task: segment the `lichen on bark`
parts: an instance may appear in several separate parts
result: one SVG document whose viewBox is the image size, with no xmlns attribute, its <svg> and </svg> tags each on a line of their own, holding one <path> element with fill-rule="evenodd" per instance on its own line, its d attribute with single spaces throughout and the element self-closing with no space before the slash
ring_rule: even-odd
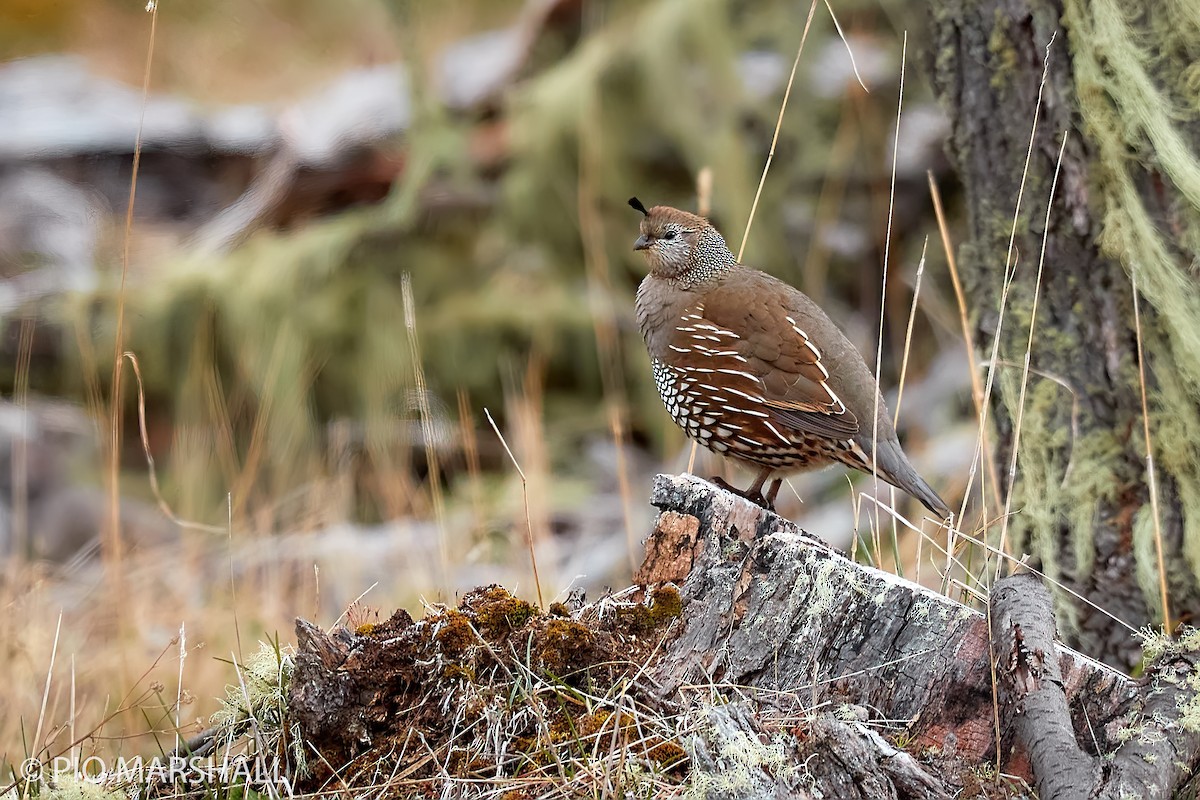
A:
<svg viewBox="0 0 1200 800">
<path fill-rule="evenodd" d="M 977 344 L 987 349 L 1001 327 L 994 410 L 1001 466 L 1009 461 L 1018 412 L 1019 382 L 1033 308 L 1035 276 L 1045 236 L 1045 254 L 1024 410 L 1010 525 L 1015 551 L 1032 553 L 1049 574 L 1128 624 L 1145 625 L 1161 621 L 1154 525 L 1149 508 L 1132 280 L 1141 300 L 1150 425 L 1160 482 L 1161 524 L 1173 603 L 1193 605 L 1198 596 L 1196 576 L 1200 571 L 1200 409 L 1200 293 L 1191 270 L 1200 255 L 1200 172 L 1196 152 L 1200 122 L 1195 93 L 1200 57 L 1200 7 L 1175 1 L 1129 11 L 1112 0 L 1036 0 L 976 3 L 944 0 L 933 7 L 934 84 L 953 121 L 948 147 L 965 184 L 970 232 L 958 255 L 975 320 Z M 1129 666 L 1141 658 L 1137 643 L 1108 617 L 1061 594 L 1060 618 L 1073 643 L 1112 662 Z M 1010 235 L 1017 267 L 1002 321 L 998 314 Z M 1063 135 L 1067 140 L 1049 217 L 1046 210 Z M 1040 116 L 1032 140 L 1035 106 Z"/>
</svg>

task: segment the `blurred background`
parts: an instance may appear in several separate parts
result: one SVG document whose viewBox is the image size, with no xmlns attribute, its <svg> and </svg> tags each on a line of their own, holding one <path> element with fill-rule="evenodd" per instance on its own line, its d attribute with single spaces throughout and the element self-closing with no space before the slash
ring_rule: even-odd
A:
<svg viewBox="0 0 1200 800">
<path fill-rule="evenodd" d="M 213 712 L 232 660 L 264 638 L 289 640 L 296 615 L 329 626 L 354 603 L 413 611 L 493 581 L 535 600 L 528 542 L 533 542 L 546 603 L 577 587 L 592 596 L 627 585 L 654 517 L 647 502 L 654 473 L 687 469 L 691 449 L 662 409 L 633 317 L 633 295 L 645 267 L 632 248 L 639 219 L 627 197 L 708 212 L 736 251 L 744 232 L 811 4 L 785 0 L 346 0 L 222 0 L 143 7 L 127 0 L 0 0 L 0 552 L 4 559 L 0 623 L 0 764 L 19 760 L 36 742 L 52 750 L 101 725 L 98 747 L 138 749 L 135 733 L 189 725 Z M 903 370 L 900 435 L 920 472 L 956 507 L 974 448 L 970 380 L 959 312 L 930 196 L 931 176 L 946 201 L 950 239 L 957 242 L 956 187 L 941 150 L 947 124 L 925 84 L 924 2 L 847 0 L 816 7 L 743 260 L 803 288 L 845 329 L 871 364 L 882 341 L 882 385 L 894 411 Z M 782 492 L 779 511 L 842 549 L 870 539 L 843 469 L 796 477 Z M 897 552 L 875 556 L 915 577 L 920 537 L 901 535 Z M 693 471 L 719 475 L 726 468 L 701 451 Z M 920 520 L 919 505 L 898 496 L 899 510 Z M 903 62 L 903 111 L 896 125 Z"/>
</svg>

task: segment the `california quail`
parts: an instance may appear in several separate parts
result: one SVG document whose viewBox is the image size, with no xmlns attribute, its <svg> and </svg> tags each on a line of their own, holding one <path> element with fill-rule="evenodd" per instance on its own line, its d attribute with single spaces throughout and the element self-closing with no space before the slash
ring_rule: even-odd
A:
<svg viewBox="0 0 1200 800">
<path fill-rule="evenodd" d="M 827 315 L 805 294 L 768 274 L 740 265 L 719 232 L 704 218 L 665 205 L 647 209 L 635 197 L 628 203 L 644 215 L 634 249 L 642 252 L 651 270 L 637 291 L 636 316 L 650 355 L 656 386 L 669 413 L 688 435 L 715 452 L 758 469 L 757 478 L 743 495 L 771 509 L 781 481 L 778 475 L 839 462 L 870 474 L 873 468 L 872 439 L 877 436 L 875 456 L 878 477 L 914 496 L 943 520 L 951 514 L 945 503 L 917 473 L 902 450 L 879 388 L 860 354 Z M 764 497 L 762 487 L 773 475 L 777 479 Z M 877 404 L 877 431 L 870 421 Z"/>
</svg>

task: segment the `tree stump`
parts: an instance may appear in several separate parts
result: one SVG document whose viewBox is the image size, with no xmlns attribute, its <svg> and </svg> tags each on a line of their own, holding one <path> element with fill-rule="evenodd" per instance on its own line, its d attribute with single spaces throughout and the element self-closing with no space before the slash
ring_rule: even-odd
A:
<svg viewBox="0 0 1200 800">
<path fill-rule="evenodd" d="M 1048 590 L 1029 574 L 1006 577 L 993 586 L 988 615 L 894 575 L 855 563 L 780 517 L 696 477 L 657 476 L 652 501 L 661 510 L 638 579 L 645 584 L 573 609 L 559 603 L 543 613 L 497 587 L 475 590 L 454 609 L 434 607 L 423 621 L 399 613 L 386 623 L 329 633 L 301 620 L 290 706 L 302 740 L 328 764 L 348 764 L 326 778 L 350 789 L 358 778 L 399 775 L 393 789 L 489 798 L 510 785 L 516 793 L 550 785 L 563 796 L 611 792 L 631 775 L 655 774 L 657 797 L 672 789 L 713 800 L 798 797 L 879 798 L 1021 797 L 1068 798 L 1168 797 L 1185 785 L 1200 761 L 1200 669 L 1185 644 L 1154 643 L 1163 651 L 1141 682 L 1057 643 Z M 640 773 L 619 772 L 640 759 Z"/>
<path fill-rule="evenodd" d="M 1137 788 L 1136 796 L 1168 797 L 1166 786 L 1180 786 L 1197 762 L 1200 740 L 1185 728 L 1185 712 L 1177 710 L 1153 721 L 1149 708 L 1170 705 L 1159 693 L 1166 691 L 1184 705 L 1195 702 L 1195 689 L 1177 688 L 1179 673 L 1193 674 L 1191 656 L 1171 657 L 1142 685 L 1088 656 L 1053 642 L 1054 623 L 1046 590 L 1027 574 L 1004 579 L 993 590 L 991 636 L 986 615 L 897 576 L 853 562 L 783 518 L 697 478 L 685 475 L 657 477 L 651 502 L 661 510 L 638 580 L 682 580 L 683 628 L 655 666 L 655 680 L 665 696 L 703 685 L 773 706 L 788 698 L 811 712 L 842 709 L 850 718 L 868 708 L 872 719 L 889 721 L 892 736 L 926 757 L 926 768 L 941 774 L 948 795 L 963 785 L 962 770 L 999 763 L 1001 771 L 1038 782 L 1057 773 L 1033 774 L 1029 766 L 1060 764 L 1051 755 L 1069 750 L 1079 755 L 1069 776 L 1086 792 Z M 909 793 L 882 771 L 873 778 L 899 796 L 925 796 Z M 1057 688 L 1060 697 L 1037 704 L 1042 683 Z M 857 795 L 842 787 L 835 796 L 877 796 L 860 783 Z M 1101 778 L 1099 758 L 1112 755 L 1112 765 Z M 1151 781 L 1143 767 L 1157 762 L 1158 776 Z M 1139 750 L 1157 738 L 1156 754 Z"/>
</svg>

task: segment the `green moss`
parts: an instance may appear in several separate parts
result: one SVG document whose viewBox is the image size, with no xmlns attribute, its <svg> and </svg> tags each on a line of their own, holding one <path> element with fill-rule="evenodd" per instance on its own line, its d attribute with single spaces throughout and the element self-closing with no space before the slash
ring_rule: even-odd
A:
<svg viewBox="0 0 1200 800">
<path fill-rule="evenodd" d="M 489 638 L 500 638 L 511 632 L 524 626 L 537 612 L 530 603 L 515 597 L 498 585 L 484 591 L 481 599 L 474 604 L 477 622 L 482 633 Z"/>
<path fill-rule="evenodd" d="M 653 630 L 655 626 L 653 616 L 649 608 L 640 604 L 627 607 L 618 608 L 615 615 L 617 629 L 634 636 L 641 636 Z"/>
<path fill-rule="evenodd" d="M 439 618 L 432 621 L 434 629 L 433 639 L 441 648 L 444 653 L 454 657 L 462 656 L 470 647 L 480 644 L 479 640 L 467 616 L 459 611 L 452 610 L 447 612 Z"/>
<path fill-rule="evenodd" d="M 657 627 L 680 617 L 682 613 L 682 599 L 678 589 L 672 586 L 666 586 L 655 589 L 651 594 L 652 603 L 650 610 L 652 623 Z"/>
<path fill-rule="evenodd" d="M 1200 256 L 1200 162 L 1192 132 L 1200 120 L 1200 103 L 1195 92 L 1200 56 L 1200 8 L 1191 3 L 1164 3 L 1150 15 L 1136 15 L 1116 0 L 1066 0 L 1063 20 L 1069 31 L 1077 95 L 1084 128 L 1098 155 L 1090 169 L 1103 227 L 1099 242 L 1106 254 L 1122 263 L 1155 313 L 1144 313 L 1148 370 L 1162 386 L 1151 412 L 1156 457 L 1171 473 L 1183 505 L 1184 551 L 1193 576 L 1200 574 L 1200 446 L 1195 427 L 1181 429 L 1181 420 L 1195 420 L 1196 397 L 1200 395 L 1200 297 L 1193 268 Z M 1155 192 L 1172 217 L 1164 222 L 1161 209 L 1147 209 L 1142 189 L 1148 178 L 1156 182 Z"/>
<path fill-rule="evenodd" d="M 538 641 L 538 656 L 543 669 L 553 675 L 560 677 L 590 666 L 590 662 L 586 657 L 591 648 L 593 640 L 593 632 L 586 626 L 570 620 L 554 619 L 548 622 Z"/>
<path fill-rule="evenodd" d="M 989 65 L 992 69 L 990 81 L 993 88 L 1004 89 L 1011 85 L 1013 73 L 1019 66 L 1023 67 L 1008 34 L 1008 15 L 999 8 L 994 12 L 991 36 L 988 41 Z"/>
</svg>

